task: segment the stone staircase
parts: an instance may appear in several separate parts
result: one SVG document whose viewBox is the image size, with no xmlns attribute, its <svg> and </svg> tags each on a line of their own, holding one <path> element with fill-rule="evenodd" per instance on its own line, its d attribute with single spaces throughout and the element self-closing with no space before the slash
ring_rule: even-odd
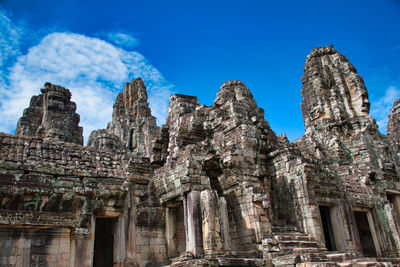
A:
<svg viewBox="0 0 400 267">
<path fill-rule="evenodd" d="M 263 241 L 264 249 L 264 253 L 271 254 L 274 256 L 286 255 L 291 254 L 298 254 L 296 255 L 307 253 L 317 253 L 321 251 L 326 251 L 326 247 L 321 247 L 316 240 L 309 236 L 309 235 L 297 232 L 285 232 L 283 233 L 274 233 L 269 237 L 265 238 Z"/>
<path fill-rule="evenodd" d="M 262 241 L 264 247 L 263 258 L 254 254 L 254 251 L 245 252 L 243 251 L 237 254 L 233 254 L 228 257 L 218 257 L 210 259 L 196 259 L 190 254 L 185 254 L 172 260 L 170 267 L 178 267 L 195 266 L 199 267 L 222 266 L 230 267 L 237 266 L 257 267 L 260 266 L 275 267 L 273 266 L 286 267 L 292 266 L 301 267 L 369 267 L 376 266 L 381 267 L 400 266 L 400 258 L 364 258 L 362 254 L 358 252 L 337 252 L 327 251 L 324 245 L 319 243 L 313 238 L 307 234 L 302 233 L 289 229 L 283 229 L 283 232 L 274 232 Z"/>
<path fill-rule="evenodd" d="M 336 266 L 334 262 L 329 260 L 325 254 L 326 248 L 322 246 L 314 239 L 308 235 L 303 233 L 292 231 L 288 231 L 286 232 L 276 232 L 263 240 L 264 250 L 264 258 L 270 266 L 291 266 L 307 262 L 320 263 L 324 263 L 324 266 Z"/>
<path fill-rule="evenodd" d="M 263 240 L 264 250 L 264 259 L 267 266 L 275 266 L 318 267 L 352 267 L 383 266 L 381 267 L 392 266 L 400 266 L 400 259 L 396 258 L 386 258 L 382 259 L 370 258 L 364 258 L 363 255 L 357 252 L 330 252 L 321 244 L 307 234 L 294 231 L 286 231 L 284 232 L 275 232 Z"/>
</svg>

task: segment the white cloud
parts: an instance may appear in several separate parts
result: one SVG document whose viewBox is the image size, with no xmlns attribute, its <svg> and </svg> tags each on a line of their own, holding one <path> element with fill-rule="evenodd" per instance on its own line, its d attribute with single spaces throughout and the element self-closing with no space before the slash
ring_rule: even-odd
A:
<svg viewBox="0 0 400 267">
<path fill-rule="evenodd" d="M 84 134 L 86 141 L 92 130 L 106 127 L 107 123 L 111 120 L 112 108 L 117 93 L 123 90 L 124 83 L 138 77 L 142 77 L 148 89 L 149 100 L 153 115 L 157 117 L 158 125 L 166 120 L 166 111 L 173 85 L 164 79 L 162 75 L 139 53 L 127 51 L 100 39 L 72 33 L 57 32 L 46 35 L 37 45 L 32 47 L 22 56 L 18 51 L 18 41 L 10 43 L 9 55 L 15 58 L 10 66 L 6 77 L 7 83 L 4 90 L 0 91 L 1 102 L 0 107 L 0 131 L 7 132 L 14 132 L 18 118 L 22 115 L 24 108 L 28 107 L 31 96 L 39 94 L 42 86 L 46 81 L 61 85 L 71 90 L 72 98 L 77 104 L 77 111 L 81 116 L 81 125 L 84 129 Z M 5 70 L 4 65 L 0 70 Z M 0 37 L 4 35 L 2 30 Z"/>
<path fill-rule="evenodd" d="M 138 45 L 139 44 L 139 40 L 129 34 L 121 32 L 111 32 L 106 34 L 106 37 L 108 41 L 116 45 L 125 49 L 131 49 Z"/>
<path fill-rule="evenodd" d="M 4 9 L 0 8 L 0 103 L 5 100 L 3 96 L 7 86 L 8 67 L 11 63 L 20 53 L 20 44 L 21 36 L 24 31 L 24 27 L 15 25 L 12 21 L 7 15 Z"/>
<path fill-rule="evenodd" d="M 384 96 L 383 96 L 379 99 L 378 100 L 373 102 L 371 106 L 371 114 L 376 120 L 378 125 L 381 132 L 386 133 L 386 131 L 388 120 L 388 116 L 393 106 L 394 101 L 400 98 L 400 90 L 395 86 L 390 86 L 386 91 Z"/>
<path fill-rule="evenodd" d="M 1 36 L 0 41 L 0 67 L 2 67 L 13 57 L 17 56 L 19 53 L 19 47 L 21 36 L 24 31 L 23 27 L 15 25 L 6 14 L 4 10 L 0 9 L 0 32 Z"/>
</svg>

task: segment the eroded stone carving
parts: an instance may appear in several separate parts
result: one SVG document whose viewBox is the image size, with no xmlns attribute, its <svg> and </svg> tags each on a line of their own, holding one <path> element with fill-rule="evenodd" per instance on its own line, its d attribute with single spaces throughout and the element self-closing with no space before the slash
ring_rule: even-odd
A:
<svg viewBox="0 0 400 267">
<path fill-rule="evenodd" d="M 88 146 L 92 146 L 100 149 L 123 150 L 134 152 L 140 155 L 150 157 L 152 143 L 158 131 L 155 117 L 151 115 L 151 111 L 147 102 L 148 98 L 146 88 L 142 79 L 138 78 L 126 84 L 123 93 L 119 93 L 113 108 L 113 115 L 112 120 L 107 127 L 108 128 L 92 132 L 88 142 Z"/>
<path fill-rule="evenodd" d="M 42 94 L 32 97 L 29 108 L 25 109 L 23 115 L 18 122 L 15 134 L 29 136 L 38 136 L 44 138 L 51 138 L 64 141 L 83 145 L 82 127 L 78 126 L 81 117 L 76 112 L 76 104 L 70 100 L 71 98 L 71 94 L 69 90 L 57 85 L 52 84 L 47 82 L 41 90 Z"/>
<path fill-rule="evenodd" d="M 399 99 L 394 102 L 391 112 L 388 117 L 387 134 L 389 138 L 393 143 L 398 153 L 400 150 L 400 103 L 400 99 Z"/>
<path fill-rule="evenodd" d="M 324 120 L 327 122 L 332 121 L 343 121 L 358 116 L 368 114 L 370 105 L 368 98 L 368 94 L 362 79 L 358 74 L 354 66 L 350 63 L 346 57 L 340 54 L 331 46 L 315 48 L 307 57 L 302 80 L 304 85 L 302 91 L 303 101 L 301 105 L 306 126 L 313 122 Z"/>
</svg>

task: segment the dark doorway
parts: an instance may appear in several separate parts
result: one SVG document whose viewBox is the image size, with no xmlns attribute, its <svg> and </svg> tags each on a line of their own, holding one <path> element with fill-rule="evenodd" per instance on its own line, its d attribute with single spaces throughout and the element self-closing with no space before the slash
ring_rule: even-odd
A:
<svg viewBox="0 0 400 267">
<path fill-rule="evenodd" d="M 390 194 L 387 194 L 387 198 L 390 203 L 393 204 L 394 204 L 394 195 Z"/>
<path fill-rule="evenodd" d="M 93 267 L 113 267 L 114 242 L 114 229 L 115 219 L 111 218 L 96 218 L 95 237 L 94 256 L 94 260 Z"/>
<path fill-rule="evenodd" d="M 321 219 L 325 242 L 326 247 L 328 251 L 335 251 L 337 250 L 331 221 L 330 211 L 330 207 L 328 206 L 319 206 Z"/>
<path fill-rule="evenodd" d="M 387 194 L 387 198 L 390 204 L 391 203 L 393 207 L 393 209 L 396 215 L 398 220 L 400 220 L 400 208 L 399 204 L 400 202 L 398 201 L 400 196 L 399 195 L 391 194 Z"/>
<path fill-rule="evenodd" d="M 361 245 L 364 256 L 372 257 L 376 257 L 377 255 L 375 246 L 373 240 L 367 215 L 367 212 L 355 211 L 354 210 L 354 215 L 356 220 L 357 228 L 358 228 Z"/>
</svg>

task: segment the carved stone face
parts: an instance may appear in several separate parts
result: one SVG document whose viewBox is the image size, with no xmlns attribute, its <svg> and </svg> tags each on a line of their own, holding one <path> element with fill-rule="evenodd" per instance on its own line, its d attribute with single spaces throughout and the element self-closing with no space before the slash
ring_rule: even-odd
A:
<svg viewBox="0 0 400 267">
<path fill-rule="evenodd" d="M 308 118 L 308 122 L 315 122 L 325 119 L 329 119 L 335 121 L 339 121 L 359 116 L 368 116 L 370 107 L 370 103 L 368 99 L 368 94 L 362 78 L 357 72 L 353 65 L 344 57 L 334 51 L 330 51 L 329 48 L 324 49 L 325 53 L 316 53 L 317 49 L 308 60 L 305 67 L 305 73 L 303 76 L 303 87 L 302 92 L 304 100 L 305 114 Z"/>
<path fill-rule="evenodd" d="M 361 112 L 366 114 L 367 115 L 369 114 L 370 106 L 370 104 L 367 93 L 363 93 L 361 97 L 362 99 Z"/>
<path fill-rule="evenodd" d="M 370 107 L 370 103 L 368 98 L 368 94 L 364 86 L 360 86 L 357 88 L 357 92 L 354 96 L 354 94 L 352 94 L 352 103 L 353 107 L 356 111 L 357 115 L 368 115 L 369 113 Z"/>
</svg>

